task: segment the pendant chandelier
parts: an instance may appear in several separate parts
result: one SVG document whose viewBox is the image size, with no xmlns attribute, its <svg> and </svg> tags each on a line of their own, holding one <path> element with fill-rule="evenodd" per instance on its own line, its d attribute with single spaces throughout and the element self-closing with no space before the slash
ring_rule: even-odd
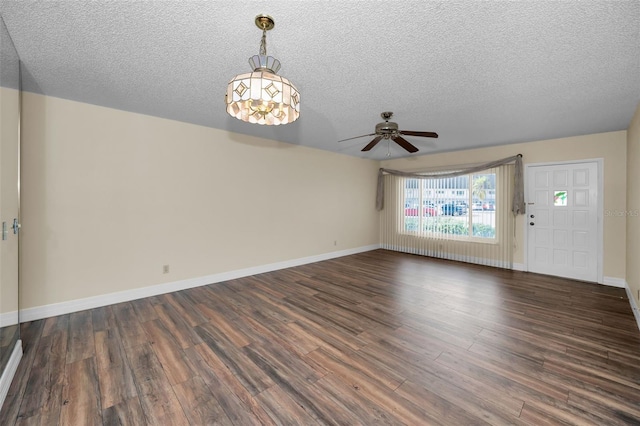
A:
<svg viewBox="0 0 640 426">
<path fill-rule="evenodd" d="M 259 54 L 251 57 L 249 63 L 254 72 L 237 75 L 229 82 L 225 98 L 227 112 L 232 116 L 246 122 L 264 125 L 277 125 L 291 123 L 299 117 L 300 103 L 300 95 L 295 86 L 287 79 L 276 74 L 280 68 L 280 61 L 271 56 L 267 56 L 266 41 L 266 33 L 274 27 L 274 19 L 267 15 L 257 15 L 254 22 L 262 31 Z"/>
</svg>

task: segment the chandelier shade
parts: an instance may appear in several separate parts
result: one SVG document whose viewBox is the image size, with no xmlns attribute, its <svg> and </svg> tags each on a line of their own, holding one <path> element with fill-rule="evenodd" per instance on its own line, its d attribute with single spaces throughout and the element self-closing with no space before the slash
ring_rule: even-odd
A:
<svg viewBox="0 0 640 426">
<path fill-rule="evenodd" d="M 280 61 L 273 57 L 266 54 L 266 31 L 274 27 L 272 18 L 265 15 L 259 15 L 256 19 L 256 25 L 263 30 L 263 34 L 260 47 L 260 54 L 252 56 L 248 61 L 254 72 L 236 75 L 228 84 L 225 99 L 227 113 L 240 120 L 251 123 L 265 125 L 277 125 L 291 123 L 299 117 L 300 111 L 300 95 L 297 89 L 287 78 L 277 75 L 280 65 Z"/>
<path fill-rule="evenodd" d="M 299 116 L 300 105 L 299 101 L 300 97 L 297 89 L 288 79 L 264 70 L 259 70 L 251 73 L 241 74 L 237 76 L 229 82 L 226 95 L 227 111 L 231 116 L 246 122 L 267 125 L 277 125 L 290 123 L 296 120 Z"/>
</svg>

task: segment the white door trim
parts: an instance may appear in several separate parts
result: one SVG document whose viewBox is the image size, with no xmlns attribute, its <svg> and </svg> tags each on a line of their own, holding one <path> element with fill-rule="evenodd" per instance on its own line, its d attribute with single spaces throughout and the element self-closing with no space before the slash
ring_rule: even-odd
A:
<svg viewBox="0 0 640 426">
<path fill-rule="evenodd" d="M 604 205 L 604 178 L 603 174 L 604 158 L 596 158 L 594 159 L 572 160 L 567 161 L 547 162 L 525 164 L 524 177 L 525 205 L 529 199 L 527 180 L 529 175 L 530 168 L 542 166 L 551 166 L 573 164 L 596 163 L 597 167 L 597 184 L 598 188 L 597 207 L 597 222 L 598 226 L 597 233 L 597 283 L 604 284 L 603 258 L 604 248 L 604 223 L 603 219 Z M 523 223 L 524 239 L 524 270 L 529 272 L 528 257 L 528 216 L 526 215 Z"/>
</svg>

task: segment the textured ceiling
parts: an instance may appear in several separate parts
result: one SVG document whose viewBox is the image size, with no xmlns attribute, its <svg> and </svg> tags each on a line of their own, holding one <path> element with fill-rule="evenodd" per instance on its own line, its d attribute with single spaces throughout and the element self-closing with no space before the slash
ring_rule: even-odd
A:
<svg viewBox="0 0 640 426">
<path fill-rule="evenodd" d="M 395 158 L 410 155 L 393 144 L 381 143 L 368 154 L 359 151 L 371 138 L 358 139 L 338 144 L 337 140 L 373 132 L 381 111 L 393 110 L 400 129 L 434 131 L 440 134 L 439 140 L 406 137 L 421 150 L 414 155 L 626 129 L 640 99 L 640 1 L 610 1 L 448 2 L 386 0 L 349 2 L 345 1 L 199 1 L 128 2 L 120 1 L 0 1 L 0 10 L 25 67 L 24 86 L 28 91 L 203 125 L 372 159 Z M 250 71 L 247 59 L 258 52 L 261 33 L 252 22 L 259 12 L 274 16 L 276 28 L 268 33 L 268 53 L 282 61 L 280 74 L 290 79 L 301 92 L 301 117 L 291 125 L 268 127 L 240 122 L 226 114 L 223 101 L 226 85 L 234 75 Z"/>
</svg>

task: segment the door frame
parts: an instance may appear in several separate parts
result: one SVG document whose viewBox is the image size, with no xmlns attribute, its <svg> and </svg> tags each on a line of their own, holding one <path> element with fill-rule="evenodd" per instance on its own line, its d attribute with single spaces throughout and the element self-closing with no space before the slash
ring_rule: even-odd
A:
<svg viewBox="0 0 640 426">
<path fill-rule="evenodd" d="M 597 188 L 598 192 L 597 203 L 597 237 L 596 241 L 597 249 L 596 255 L 597 261 L 597 283 L 604 284 L 604 274 L 603 269 L 604 261 L 603 257 L 604 253 L 604 222 L 603 218 L 604 206 L 604 176 L 603 174 L 604 158 L 595 158 L 591 159 L 587 159 L 547 162 L 531 163 L 524 165 L 524 196 L 526 208 L 525 219 L 523 223 L 524 237 L 524 271 L 529 272 L 528 251 L 528 205 L 529 196 L 528 191 L 528 179 L 531 168 L 543 166 L 558 166 L 572 164 L 597 163 Z"/>
</svg>

